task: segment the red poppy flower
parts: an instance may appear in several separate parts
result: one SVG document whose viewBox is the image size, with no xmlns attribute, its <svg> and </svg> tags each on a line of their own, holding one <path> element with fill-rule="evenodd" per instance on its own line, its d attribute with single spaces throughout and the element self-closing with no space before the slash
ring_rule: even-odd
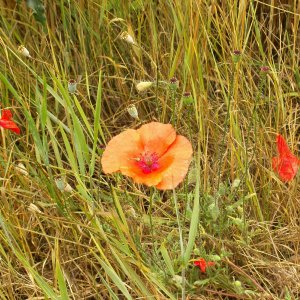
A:
<svg viewBox="0 0 300 300">
<path fill-rule="evenodd" d="M 216 265 L 215 264 L 215 263 L 210 261 L 206 262 L 204 258 L 199 258 L 198 260 L 194 262 L 195 267 L 196 266 L 200 266 L 199 267 L 202 273 L 205 273 L 206 272 L 206 268 L 212 266 Z"/>
<path fill-rule="evenodd" d="M 282 180 L 286 182 L 292 180 L 295 176 L 297 174 L 298 168 L 300 164 L 300 160 L 295 156 L 292 154 L 286 142 L 283 137 L 284 136 L 278 135 L 277 138 L 277 148 L 279 153 L 279 157 L 273 157 L 272 160 L 272 165 L 273 169 L 277 172 Z"/>
<path fill-rule="evenodd" d="M 20 130 L 16 124 L 16 123 L 11 120 L 12 118 L 12 114 L 10 110 L 4 109 L 2 112 L 0 120 L 0 127 L 2 127 L 6 129 L 8 129 L 16 133 L 16 134 L 20 134 Z"/>
<path fill-rule="evenodd" d="M 101 162 L 104 173 L 110 173 L 119 172 L 132 178 L 137 183 L 141 183 L 150 186 L 154 186 L 159 189 L 163 190 L 175 188 L 186 176 L 192 155 L 192 147 L 190 142 L 184 136 L 177 135 L 172 125 L 155 122 L 151 122 L 142 126 L 138 130 L 128 129 L 111 139 L 108 144 L 103 154 Z"/>
</svg>

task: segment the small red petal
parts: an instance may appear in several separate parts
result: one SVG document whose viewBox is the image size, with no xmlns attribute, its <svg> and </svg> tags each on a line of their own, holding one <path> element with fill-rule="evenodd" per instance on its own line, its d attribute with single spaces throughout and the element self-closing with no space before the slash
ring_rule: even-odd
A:
<svg viewBox="0 0 300 300">
<path fill-rule="evenodd" d="M 278 151 L 281 156 L 284 155 L 291 154 L 291 152 L 283 136 L 282 135 L 278 135 L 277 138 L 277 145 Z"/>
<path fill-rule="evenodd" d="M 202 258 L 201 258 L 196 261 L 194 263 L 195 266 L 199 266 L 200 269 L 202 273 L 205 273 L 206 271 L 206 261 Z"/>
<path fill-rule="evenodd" d="M 3 111 L 2 109 L 1 116 L 1 120 L 10 120 L 12 118 L 12 114 L 10 110 L 4 109 Z"/>
<path fill-rule="evenodd" d="M 6 129 L 8 129 L 16 133 L 16 134 L 20 134 L 20 130 L 18 126 L 13 121 L 0 119 L 0 126 Z"/>
<path fill-rule="evenodd" d="M 273 157 L 272 160 L 272 166 L 273 170 L 277 172 L 282 180 L 286 182 L 291 180 L 296 176 L 298 169 L 299 165 L 299 161 L 297 157 L 293 155 L 284 139 L 281 135 L 277 135 L 277 146 L 279 154 L 279 157 Z"/>
</svg>

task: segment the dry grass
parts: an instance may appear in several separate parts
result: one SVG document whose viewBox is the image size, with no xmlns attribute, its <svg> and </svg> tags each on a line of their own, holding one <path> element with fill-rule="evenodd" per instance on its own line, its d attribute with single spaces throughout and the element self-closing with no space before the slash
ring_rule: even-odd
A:
<svg viewBox="0 0 300 300">
<path fill-rule="evenodd" d="M 13 1 L 0 1 L 0 78 L 1 108 L 11 107 L 23 133 L 19 137 L 3 130 L 0 146 L 0 227 L 0 299 L 181 299 L 183 289 L 188 299 L 298 299 L 300 295 L 300 208 L 299 177 L 287 184 L 281 182 L 271 168 L 271 158 L 276 154 L 275 133 L 283 133 L 296 156 L 300 140 L 300 75 L 299 70 L 300 4 L 295 1 L 192 1 L 166 0 L 106 1 L 94 0 L 46 1 L 47 26 L 43 29 L 23 2 L 17 6 Z M 101 172 L 100 159 L 105 144 L 113 136 L 126 128 L 135 128 L 152 120 L 168 122 L 172 119 L 172 101 L 176 101 L 177 131 L 191 139 L 195 154 L 188 180 L 176 190 L 177 207 L 172 192 L 163 193 L 140 186 L 122 176 L 106 176 Z M 175 207 L 179 209 L 185 249 L 192 247 L 188 263 L 182 261 Z M 216 261 L 216 267 L 203 274 L 193 267 L 192 261 L 200 256 Z M 134 85 L 138 80 L 151 80 L 155 83 L 147 92 L 138 93 Z M 76 95 L 69 94 L 67 83 L 70 78 L 81 78 Z M 72 186 L 72 192 L 64 192 L 58 189 L 56 182 L 61 176 Z M 190 90 L 195 104 L 187 108 L 182 105 L 182 93 Z M 126 110 L 130 104 L 136 104 L 140 120 L 133 120 Z M 169 79 L 174 76 L 179 79 L 179 86 L 174 96 L 169 88 Z M 16 49 L 24 43 L 33 58 L 22 57 Z M 125 31 L 132 35 L 137 45 L 131 45 L 119 37 Z M 30 175 L 23 175 L 16 167 L 21 161 Z M 237 63 L 233 62 L 233 49 L 242 51 Z M 259 69 L 266 65 L 271 69 L 265 73 Z M 234 186 L 235 179 L 240 179 L 239 187 Z M 186 282 L 182 284 L 181 274 L 185 274 Z"/>
</svg>

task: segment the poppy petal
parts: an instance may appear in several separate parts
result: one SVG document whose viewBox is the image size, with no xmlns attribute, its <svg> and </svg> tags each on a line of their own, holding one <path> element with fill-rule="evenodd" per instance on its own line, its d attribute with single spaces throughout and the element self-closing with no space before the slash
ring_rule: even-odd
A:
<svg viewBox="0 0 300 300">
<path fill-rule="evenodd" d="M 147 174 L 143 173 L 141 169 L 132 163 L 131 167 L 121 168 L 120 170 L 122 174 L 130 177 L 137 183 L 144 184 L 148 186 L 155 186 L 162 181 L 162 173 L 158 171 Z"/>
<path fill-rule="evenodd" d="M 151 122 L 140 127 L 137 131 L 140 134 L 142 142 L 143 143 L 145 152 L 153 153 L 155 152 L 159 157 L 163 155 L 167 150 L 169 146 L 173 143 L 176 137 L 176 133 L 174 129 L 171 124 L 164 124 L 156 122 Z"/>
<path fill-rule="evenodd" d="M 279 154 L 282 156 L 282 155 L 291 154 L 291 152 L 283 136 L 279 134 L 277 137 L 277 146 Z"/>
<path fill-rule="evenodd" d="M 202 258 L 198 259 L 198 260 L 194 262 L 194 265 L 199 267 L 202 273 L 205 273 L 206 271 L 206 263 L 205 259 Z"/>
<path fill-rule="evenodd" d="M 20 134 L 20 130 L 16 124 L 12 121 L 4 119 L 0 119 L 0 126 L 6 129 L 8 129 L 16 133 L 16 134 Z"/>
<path fill-rule="evenodd" d="M 182 182 L 187 173 L 190 164 L 193 151 L 192 146 L 189 140 L 182 136 L 177 136 L 176 139 L 167 152 L 159 161 L 162 171 L 162 180 L 156 187 L 163 190 L 175 188 L 180 182 Z"/>
<path fill-rule="evenodd" d="M 1 113 L 1 120 L 10 120 L 12 119 L 12 115 L 11 111 L 7 109 L 3 109 Z"/>
<path fill-rule="evenodd" d="M 293 179 L 296 175 L 298 170 L 298 159 L 295 157 L 284 157 L 280 159 L 280 161 L 277 166 L 277 171 L 279 175 L 283 181 L 289 181 Z"/>
<path fill-rule="evenodd" d="M 273 157 L 272 160 L 272 167 L 279 175 L 282 180 L 286 182 L 291 180 L 296 176 L 299 166 L 299 161 L 297 157 L 293 155 L 288 146 L 285 140 L 282 136 L 278 134 L 277 137 L 277 148 L 279 153 L 279 157 Z"/>
<path fill-rule="evenodd" d="M 141 141 L 140 136 L 137 131 L 132 129 L 128 129 L 116 136 L 111 139 L 108 144 L 102 156 L 101 160 L 102 168 L 104 173 L 111 173 L 119 171 L 122 171 L 123 174 L 126 174 L 127 170 L 133 167 L 132 161 L 133 162 L 135 157 L 138 157 L 143 150 Z"/>
</svg>

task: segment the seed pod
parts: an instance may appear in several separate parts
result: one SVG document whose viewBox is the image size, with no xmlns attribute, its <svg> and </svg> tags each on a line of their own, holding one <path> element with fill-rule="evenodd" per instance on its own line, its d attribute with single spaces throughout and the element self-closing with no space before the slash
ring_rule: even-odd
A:
<svg viewBox="0 0 300 300">
<path fill-rule="evenodd" d="M 183 95 L 182 100 L 184 105 L 190 105 L 194 103 L 194 100 L 190 92 L 185 92 Z"/>
<path fill-rule="evenodd" d="M 70 79 L 68 82 L 68 89 L 69 93 L 74 94 L 77 90 L 77 81 L 73 79 Z"/>
<path fill-rule="evenodd" d="M 177 78 L 176 77 L 172 77 L 170 80 L 170 87 L 172 90 L 176 90 L 179 86 L 179 82 Z"/>
<path fill-rule="evenodd" d="M 133 117 L 133 118 L 138 120 L 139 118 L 137 109 L 135 105 L 133 104 L 132 104 L 128 106 L 127 110 L 130 116 Z"/>
<path fill-rule="evenodd" d="M 130 44 L 134 45 L 135 44 L 134 39 L 131 35 L 126 32 L 122 32 L 121 37 L 121 39 L 125 41 Z"/>
<path fill-rule="evenodd" d="M 21 45 L 18 47 L 18 51 L 22 56 L 27 57 L 31 58 L 29 57 L 31 57 L 29 52 L 27 48 L 23 45 Z"/>
<path fill-rule="evenodd" d="M 232 54 L 232 59 L 234 63 L 238 63 L 241 57 L 241 51 L 239 50 L 234 50 Z"/>
</svg>

